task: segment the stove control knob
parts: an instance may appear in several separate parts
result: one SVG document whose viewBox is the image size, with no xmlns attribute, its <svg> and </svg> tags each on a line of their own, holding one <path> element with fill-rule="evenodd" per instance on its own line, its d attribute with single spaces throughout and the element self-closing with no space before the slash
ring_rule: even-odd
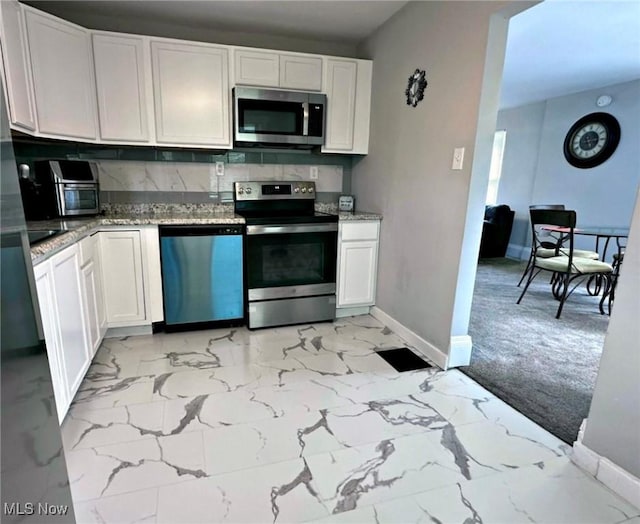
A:
<svg viewBox="0 0 640 524">
<path fill-rule="evenodd" d="M 307 192 L 307 188 L 306 187 L 302 187 L 301 191 L 302 193 L 306 193 Z"/>
<path fill-rule="evenodd" d="M 313 187 L 309 187 L 308 190 L 309 193 L 313 193 L 314 192 L 314 188 Z"/>
<path fill-rule="evenodd" d="M 237 193 L 241 195 L 244 193 L 244 189 L 241 187 L 240 187 L 237 189 Z"/>
<path fill-rule="evenodd" d="M 296 186 L 294 189 L 295 194 L 296 193 L 299 193 L 300 192 L 300 188 Z"/>
<path fill-rule="evenodd" d="M 249 194 L 253 193 L 252 192 L 251 187 L 247 187 L 246 189 L 246 193 Z"/>
</svg>

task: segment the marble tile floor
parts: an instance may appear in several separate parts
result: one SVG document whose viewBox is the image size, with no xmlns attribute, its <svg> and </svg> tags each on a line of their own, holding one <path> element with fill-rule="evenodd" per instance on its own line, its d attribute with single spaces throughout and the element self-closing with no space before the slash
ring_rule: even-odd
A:
<svg viewBox="0 0 640 524">
<path fill-rule="evenodd" d="M 553 523 L 638 523 L 640 512 L 569 462 L 570 448 L 458 371 L 443 372 L 435 368 L 398 374 L 375 351 L 408 345 L 369 315 L 323 323 L 254 331 L 238 328 L 104 340 L 61 428 L 78 523 L 296 522 Z"/>
</svg>

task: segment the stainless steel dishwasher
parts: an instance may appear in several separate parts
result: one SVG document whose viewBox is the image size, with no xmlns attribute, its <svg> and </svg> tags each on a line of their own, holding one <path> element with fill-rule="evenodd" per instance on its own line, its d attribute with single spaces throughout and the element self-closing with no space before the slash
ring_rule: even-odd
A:
<svg viewBox="0 0 640 524">
<path fill-rule="evenodd" d="M 243 225 L 205 225 L 201 226 L 159 226 L 164 310 L 166 331 L 176 331 L 242 324 L 244 315 Z"/>
</svg>

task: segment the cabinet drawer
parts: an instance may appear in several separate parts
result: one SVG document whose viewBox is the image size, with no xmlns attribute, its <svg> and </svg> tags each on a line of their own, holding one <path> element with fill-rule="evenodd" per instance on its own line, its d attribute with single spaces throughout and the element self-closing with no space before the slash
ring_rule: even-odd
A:
<svg viewBox="0 0 640 524">
<path fill-rule="evenodd" d="M 366 240 L 378 240 L 379 222 L 377 221 L 373 221 L 371 222 L 358 222 L 341 225 L 341 241 Z"/>
</svg>

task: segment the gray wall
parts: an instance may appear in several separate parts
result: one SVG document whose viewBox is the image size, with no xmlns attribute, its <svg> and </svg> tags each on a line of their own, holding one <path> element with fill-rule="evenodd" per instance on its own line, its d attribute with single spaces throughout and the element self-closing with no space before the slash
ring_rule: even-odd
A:
<svg viewBox="0 0 640 524">
<path fill-rule="evenodd" d="M 508 129 L 503 171 L 498 196 L 499 202 L 506 203 L 516 210 L 516 221 L 510 243 L 528 248 L 528 205 L 535 203 L 562 203 L 578 212 L 578 225 L 583 227 L 596 226 L 629 227 L 640 177 L 640 158 L 637 151 L 640 140 L 640 80 L 624 83 L 556 98 L 541 103 L 500 111 L 496 129 Z M 582 116 L 595 111 L 603 111 L 614 115 L 621 124 L 621 139 L 615 154 L 601 165 L 590 169 L 579 169 L 570 165 L 564 158 L 563 145 L 566 134 L 571 125 Z M 600 109 L 595 106 L 596 97 L 604 93 L 611 95 L 614 101 L 610 106 Z M 593 241 L 580 237 L 579 247 L 593 249 Z"/>
<path fill-rule="evenodd" d="M 616 300 L 609 325 L 583 442 L 587 447 L 610 460 L 640 479 L 640 324 L 638 320 L 640 316 L 640 191 L 636 199 L 632 230 L 626 251 L 616 295 Z"/>
<path fill-rule="evenodd" d="M 506 3 L 494 2 L 411 2 L 365 42 L 361 54 L 374 60 L 370 142 L 369 155 L 353 166 L 352 188 L 360 208 L 382 213 L 377 306 L 445 353 L 449 351 L 455 295 L 464 236 L 479 111 L 490 19 Z M 408 77 L 417 68 L 426 69 L 428 83 L 424 100 L 415 108 L 406 105 L 404 94 Z M 451 171 L 453 148 L 466 147 L 464 170 Z M 491 129 L 495 129 L 496 99 L 495 104 Z"/>
</svg>

